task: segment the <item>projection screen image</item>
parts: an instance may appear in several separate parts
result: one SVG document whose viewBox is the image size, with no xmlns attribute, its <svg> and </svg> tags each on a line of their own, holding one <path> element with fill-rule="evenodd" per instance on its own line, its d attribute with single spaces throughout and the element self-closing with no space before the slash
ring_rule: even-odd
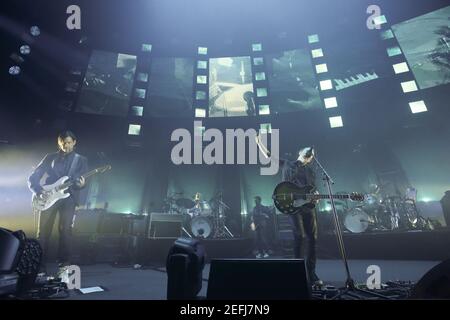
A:
<svg viewBox="0 0 450 320">
<path fill-rule="evenodd" d="M 215 117 L 244 116 L 255 115 L 254 92 L 253 88 L 251 66 L 250 57 L 225 57 L 223 58 L 214 58 L 210 59 L 210 68 L 209 75 L 210 79 L 209 86 L 209 117 Z"/>
<path fill-rule="evenodd" d="M 136 56 L 126 54 L 100 51 L 95 50 L 92 54 L 87 69 L 79 97 L 78 104 L 76 110 L 78 112 L 96 114 L 122 116 L 126 116 L 128 112 L 130 95 L 132 88 L 134 76 L 136 69 Z"/>
<path fill-rule="evenodd" d="M 266 56 L 268 74 L 269 74 L 269 84 L 271 91 L 271 98 L 272 102 L 271 111 L 275 113 L 320 109 L 322 105 L 315 76 L 309 55 L 309 52 L 303 49 L 284 51 L 279 54 L 272 54 Z"/>
<path fill-rule="evenodd" d="M 392 29 L 403 51 L 420 88 L 424 89 L 445 84 L 450 82 L 450 26 L 449 22 L 450 12 L 450 6 L 441 9 L 412 19 L 393 26 Z"/>
<path fill-rule="evenodd" d="M 155 117 L 187 117 L 192 116 L 192 100 L 194 59 L 180 58 L 153 58 L 149 83 L 148 92 L 149 92 L 147 102 L 149 104 L 146 108 L 146 114 Z"/>
</svg>

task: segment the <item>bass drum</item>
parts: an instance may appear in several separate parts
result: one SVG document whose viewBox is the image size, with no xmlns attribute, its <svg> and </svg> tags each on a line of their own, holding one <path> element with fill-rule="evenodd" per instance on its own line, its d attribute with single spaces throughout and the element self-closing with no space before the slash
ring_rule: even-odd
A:
<svg viewBox="0 0 450 320">
<path fill-rule="evenodd" d="M 199 238 L 207 238 L 211 236 L 213 230 L 213 226 L 210 220 L 211 219 L 209 219 L 205 217 L 200 216 L 193 218 L 191 221 L 191 231 L 194 237 Z"/>
<path fill-rule="evenodd" d="M 366 231 L 374 225 L 375 225 L 375 219 L 359 208 L 354 208 L 347 213 L 344 220 L 344 224 L 347 230 L 353 233 L 362 233 Z"/>
</svg>

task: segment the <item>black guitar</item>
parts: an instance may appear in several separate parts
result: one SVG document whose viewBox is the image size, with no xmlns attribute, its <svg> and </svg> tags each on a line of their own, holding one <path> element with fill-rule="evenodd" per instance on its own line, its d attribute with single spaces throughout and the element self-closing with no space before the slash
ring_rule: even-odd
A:
<svg viewBox="0 0 450 320">
<path fill-rule="evenodd" d="M 330 195 L 315 194 L 310 191 L 314 188 L 310 186 L 300 187 L 293 183 L 289 182 L 282 182 L 276 186 L 272 197 L 276 208 L 281 212 L 285 214 L 295 214 L 300 209 L 304 207 L 309 208 L 314 208 L 314 202 L 321 199 L 330 199 Z M 340 195 L 332 195 L 333 199 L 348 199 L 352 201 L 364 201 L 364 195 L 357 193 L 350 193 L 352 194 Z"/>
</svg>

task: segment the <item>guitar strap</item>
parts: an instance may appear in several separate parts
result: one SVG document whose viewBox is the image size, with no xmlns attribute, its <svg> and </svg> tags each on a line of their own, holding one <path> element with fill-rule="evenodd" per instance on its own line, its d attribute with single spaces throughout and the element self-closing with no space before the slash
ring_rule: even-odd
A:
<svg viewBox="0 0 450 320">
<path fill-rule="evenodd" d="M 79 160 L 80 156 L 79 154 L 75 153 L 68 173 L 67 175 L 71 178 L 72 178 L 72 176 L 75 170 Z"/>
</svg>

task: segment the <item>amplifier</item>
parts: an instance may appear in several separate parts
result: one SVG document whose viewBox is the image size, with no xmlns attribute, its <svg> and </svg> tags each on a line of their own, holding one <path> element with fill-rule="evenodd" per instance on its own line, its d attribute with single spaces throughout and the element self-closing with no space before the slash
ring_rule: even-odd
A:
<svg viewBox="0 0 450 320">
<path fill-rule="evenodd" d="M 150 216 L 148 238 L 154 239 L 171 238 L 178 238 L 182 236 L 183 231 L 182 229 L 184 216 L 180 214 L 156 213 L 151 213 Z"/>
</svg>

